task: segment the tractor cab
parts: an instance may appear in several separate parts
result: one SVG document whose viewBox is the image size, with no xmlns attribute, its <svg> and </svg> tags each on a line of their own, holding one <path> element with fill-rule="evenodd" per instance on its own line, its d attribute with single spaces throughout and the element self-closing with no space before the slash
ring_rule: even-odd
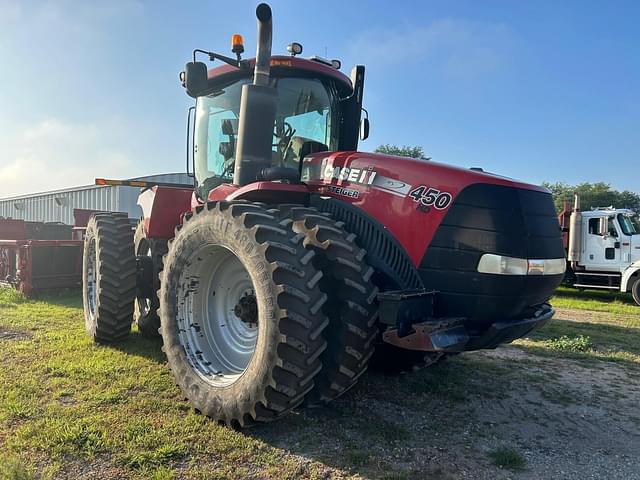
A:
<svg viewBox="0 0 640 480">
<path fill-rule="evenodd" d="M 325 151 L 348 151 L 356 149 L 361 130 L 362 93 L 364 78 L 364 66 L 353 68 L 351 79 L 339 71 L 340 61 L 318 58 L 304 59 L 294 56 L 302 51 L 302 46 L 294 43 L 288 46 L 291 56 L 269 56 L 267 72 L 258 91 L 247 97 L 252 106 L 244 108 L 250 118 L 242 119 L 243 89 L 255 89 L 257 76 L 255 72 L 259 59 L 241 60 L 239 52 L 243 51 L 240 35 L 234 35 L 232 40 L 237 58 L 233 59 L 211 52 L 205 52 L 211 60 L 221 60 L 226 64 L 206 71 L 201 62 L 189 62 L 181 78 L 188 94 L 195 98 L 195 123 L 191 143 L 197 196 L 205 201 L 213 189 L 224 184 L 242 186 L 256 181 L 299 182 L 302 161 L 308 154 Z M 243 172 L 242 161 L 253 164 Z M 368 132 L 368 120 L 364 119 L 366 127 L 362 129 L 364 133 Z M 246 152 L 247 144 L 252 152 Z"/>
</svg>

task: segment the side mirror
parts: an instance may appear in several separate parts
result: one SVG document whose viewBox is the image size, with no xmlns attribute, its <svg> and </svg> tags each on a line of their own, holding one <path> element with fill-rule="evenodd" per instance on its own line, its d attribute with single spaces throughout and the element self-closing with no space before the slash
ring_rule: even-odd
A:
<svg viewBox="0 0 640 480">
<path fill-rule="evenodd" d="M 182 82 L 182 86 L 186 89 L 188 95 L 195 98 L 207 89 L 208 83 L 208 73 L 206 64 L 202 62 L 188 62 L 185 67 L 185 71 L 181 72 L 180 78 Z"/>
<path fill-rule="evenodd" d="M 360 140 L 365 140 L 369 137 L 370 123 L 368 117 L 366 117 L 361 120 L 360 129 Z"/>
<path fill-rule="evenodd" d="M 608 236 L 609 231 L 608 230 L 608 217 L 600 217 L 599 220 L 598 231 L 599 235 L 604 236 L 602 237 Z"/>
</svg>

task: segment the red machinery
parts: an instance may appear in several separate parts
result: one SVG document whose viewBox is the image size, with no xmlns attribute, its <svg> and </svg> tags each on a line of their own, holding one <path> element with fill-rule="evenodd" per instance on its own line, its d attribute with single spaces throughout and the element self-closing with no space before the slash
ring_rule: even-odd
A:
<svg viewBox="0 0 640 480">
<path fill-rule="evenodd" d="M 0 219 L 0 283 L 13 286 L 25 295 L 30 295 L 37 291 L 56 288 L 77 287 L 81 282 L 82 252 L 82 240 L 72 240 L 72 227 L 63 224 L 35 222 L 12 219 Z"/>
<path fill-rule="evenodd" d="M 273 420 L 301 403 L 329 402 L 353 387 L 373 357 L 381 364 L 425 365 L 455 353 L 494 347 L 521 337 L 548 321 L 555 312 L 547 302 L 564 275 L 566 257 L 551 195 L 546 189 L 487 173 L 420 160 L 357 151 L 359 139 L 367 138 L 369 123 L 362 110 L 364 66 L 355 67 L 350 78 L 339 72 L 340 62 L 319 58 L 301 59 L 302 45 L 290 44 L 290 57 L 271 55 L 271 8 L 265 4 L 257 6 L 258 40 L 256 59 L 242 60 L 243 42 L 237 34 L 231 39 L 235 59 L 197 49 L 180 77 L 188 95 L 196 99 L 194 129 L 189 128 L 195 185 L 182 188 L 149 185 L 138 200 L 145 215 L 134 235 L 125 214 L 96 214 L 88 222 L 85 238 L 83 296 L 87 333 L 100 343 L 116 342 L 128 336 L 133 319 L 142 331 L 161 333 L 168 364 L 184 394 L 197 410 L 232 427 Z M 205 63 L 195 60 L 198 53 L 226 64 L 210 70 Z"/>
<path fill-rule="evenodd" d="M 75 227 L 59 223 L 30 222 L 18 219 L 0 219 L 0 285 L 11 286 L 28 296 L 38 291 L 81 286 L 82 278 L 82 255 L 83 235 L 90 217 L 98 211 L 83 209 L 74 209 Z"/>
</svg>

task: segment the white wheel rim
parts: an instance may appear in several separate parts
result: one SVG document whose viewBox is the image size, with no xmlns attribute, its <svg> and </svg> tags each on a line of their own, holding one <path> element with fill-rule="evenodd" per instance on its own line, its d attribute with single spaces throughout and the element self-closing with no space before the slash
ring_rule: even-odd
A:
<svg viewBox="0 0 640 480">
<path fill-rule="evenodd" d="M 245 314 L 244 322 L 238 315 L 238 306 L 246 304 L 250 307 L 255 304 L 255 291 L 250 275 L 242 263 L 232 251 L 219 245 L 205 245 L 192 255 L 184 264 L 184 268 L 179 280 L 177 321 L 179 332 L 179 340 L 196 372 L 208 383 L 219 388 L 235 383 L 246 370 L 255 351 L 258 337 L 258 314 L 254 315 Z"/>
<path fill-rule="evenodd" d="M 96 239 L 92 237 L 89 241 L 88 250 L 86 261 L 86 303 L 88 308 L 89 318 L 92 323 L 95 318 L 97 307 L 97 266 L 96 243 Z"/>
</svg>

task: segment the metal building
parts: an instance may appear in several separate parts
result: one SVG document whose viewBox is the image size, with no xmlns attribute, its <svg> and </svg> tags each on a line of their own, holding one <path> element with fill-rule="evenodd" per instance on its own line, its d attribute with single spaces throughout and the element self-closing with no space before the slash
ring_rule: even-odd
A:
<svg viewBox="0 0 640 480">
<path fill-rule="evenodd" d="M 83 186 L 39 193 L 9 197 L 0 199 L 0 217 L 19 219 L 30 221 L 59 222 L 70 225 L 74 224 L 73 212 L 74 208 L 94 210 L 125 212 L 132 218 L 140 218 L 143 214 L 136 202 L 141 189 L 137 187 L 121 186 L 105 186 L 87 185 Z M 193 184 L 193 179 L 184 173 L 170 173 L 133 178 L 129 180 L 154 181 L 181 184 Z"/>
</svg>

